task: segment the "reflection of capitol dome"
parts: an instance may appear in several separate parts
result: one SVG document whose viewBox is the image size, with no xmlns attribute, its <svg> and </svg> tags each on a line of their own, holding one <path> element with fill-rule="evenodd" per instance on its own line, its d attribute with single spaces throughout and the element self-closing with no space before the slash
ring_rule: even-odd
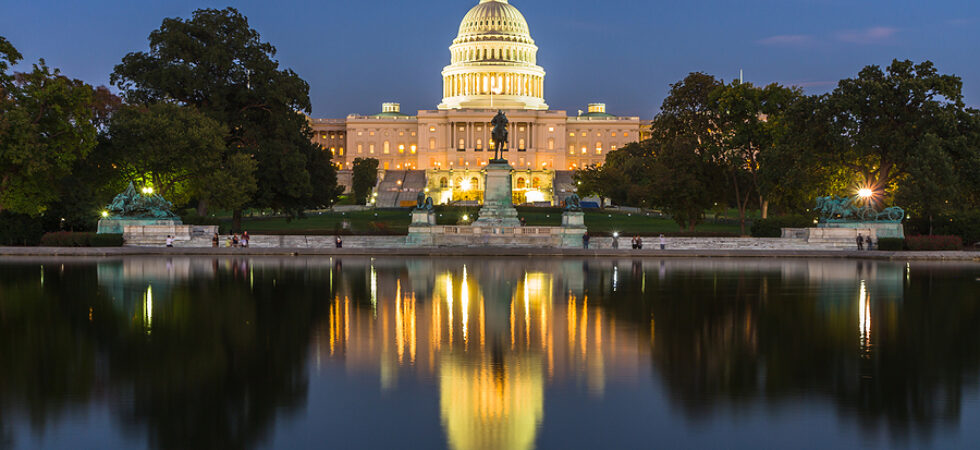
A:
<svg viewBox="0 0 980 450">
<path fill-rule="evenodd" d="M 530 35 L 528 24 L 522 14 L 506 0 L 482 0 L 463 17 L 458 34 L 451 47 L 451 64 L 443 70 L 444 86 L 444 99 L 439 109 L 456 109 L 467 108 L 486 109 L 493 108 L 547 110 L 548 106 L 543 100 L 543 83 L 545 72 L 536 62 L 537 47 Z"/>
</svg>

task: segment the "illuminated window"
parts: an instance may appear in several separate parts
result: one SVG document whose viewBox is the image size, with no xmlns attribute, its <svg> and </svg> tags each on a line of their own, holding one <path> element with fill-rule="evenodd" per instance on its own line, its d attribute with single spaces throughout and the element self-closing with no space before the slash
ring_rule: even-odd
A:
<svg viewBox="0 0 980 450">
<path fill-rule="evenodd" d="M 335 135 L 334 133 L 330 133 L 329 138 L 330 139 L 335 139 Z"/>
<path fill-rule="evenodd" d="M 339 147 L 339 153 L 337 153 L 341 156 L 345 155 L 344 154 L 344 147 Z"/>
<path fill-rule="evenodd" d="M 569 153 L 570 155 L 574 155 L 575 153 L 574 145 L 569 145 Z"/>
<path fill-rule="evenodd" d="M 628 137 L 628 133 L 624 132 L 623 135 L 624 138 Z"/>
<path fill-rule="evenodd" d="M 555 139 L 553 138 L 549 138 L 548 141 L 548 149 L 550 150 L 554 150 L 555 146 Z"/>
<path fill-rule="evenodd" d="M 435 132 L 436 130 L 437 129 L 433 126 L 430 126 L 429 131 L 431 132 Z"/>
<path fill-rule="evenodd" d="M 370 136 L 374 136 L 375 134 L 374 130 L 373 132 L 372 130 L 369 134 Z"/>
<path fill-rule="evenodd" d="M 358 154 L 362 154 L 363 152 L 363 144 L 358 144 L 357 147 L 357 152 Z"/>
<path fill-rule="evenodd" d="M 477 151 L 481 151 L 483 147 L 482 146 L 482 139 L 477 139 L 476 142 L 476 149 Z"/>
<path fill-rule="evenodd" d="M 517 189 L 525 189 L 526 187 L 526 182 L 524 178 L 523 177 L 519 177 L 517 181 Z"/>
<path fill-rule="evenodd" d="M 327 139 L 327 134 L 323 133 L 322 135 L 321 133 L 321 139 Z"/>
<path fill-rule="evenodd" d="M 363 134 L 363 132 L 362 131 L 358 131 L 357 135 L 360 136 L 364 135 Z"/>
<path fill-rule="evenodd" d="M 526 151 L 525 144 L 525 139 L 521 138 L 520 140 L 519 138 L 519 146 L 518 150 L 521 151 Z"/>
<path fill-rule="evenodd" d="M 411 136 L 414 136 L 412 137 L 416 136 L 416 132 L 414 131 L 412 131 L 411 134 Z"/>
<path fill-rule="evenodd" d="M 410 147 L 410 151 L 413 155 L 414 154 L 417 152 L 417 146 L 414 144 L 413 143 Z"/>
<path fill-rule="evenodd" d="M 587 133 L 586 132 L 582 132 L 581 131 L 580 136 L 583 137 L 587 136 Z"/>
<path fill-rule="evenodd" d="M 586 147 L 582 147 L 581 150 L 581 154 L 587 154 L 587 149 Z"/>
<path fill-rule="evenodd" d="M 402 132 L 399 132 L 399 136 L 404 136 L 405 132 L 404 134 L 404 131 L 400 131 Z"/>
<path fill-rule="evenodd" d="M 429 149 L 431 150 L 435 150 L 436 146 L 436 139 L 434 138 L 430 138 L 429 141 Z"/>
<path fill-rule="evenodd" d="M 370 144 L 369 147 L 369 154 L 374 154 L 375 152 L 375 146 L 374 144 Z"/>
<path fill-rule="evenodd" d="M 525 127 L 524 126 L 520 126 L 519 128 L 519 132 L 520 130 L 521 132 L 525 131 Z"/>
<path fill-rule="evenodd" d="M 538 177 L 534 177 L 532 181 L 532 188 L 536 189 L 540 187 L 540 180 Z"/>
<path fill-rule="evenodd" d="M 473 189 L 479 189 L 479 179 L 476 177 L 472 177 L 470 181 L 470 188 Z"/>
<path fill-rule="evenodd" d="M 476 131 L 482 131 L 482 126 L 477 126 L 476 129 Z"/>
<path fill-rule="evenodd" d="M 614 137 L 618 136 L 617 135 L 617 133 L 616 132 L 612 132 L 611 136 Z"/>
<path fill-rule="evenodd" d="M 340 139 L 344 138 L 344 133 L 340 132 L 342 133 L 338 133 L 338 138 L 342 138 Z"/>
<path fill-rule="evenodd" d="M 465 140 L 462 138 L 460 138 L 458 142 L 458 151 L 464 151 L 465 149 Z"/>
<path fill-rule="evenodd" d="M 390 152 L 390 142 L 388 141 L 384 141 L 383 146 L 383 154 L 389 154 Z"/>
<path fill-rule="evenodd" d="M 571 137 L 575 137 L 575 133 L 574 132 L 570 132 L 569 135 Z"/>
<path fill-rule="evenodd" d="M 390 162 L 386 161 L 383 164 L 383 168 L 386 170 L 388 170 L 390 165 Z"/>
<path fill-rule="evenodd" d="M 331 154 L 336 154 L 336 149 L 333 147 L 332 147 L 328 150 L 330 150 Z"/>
<path fill-rule="evenodd" d="M 613 151 L 617 150 L 617 146 L 615 145 L 611 145 L 610 148 L 611 151 Z"/>
<path fill-rule="evenodd" d="M 465 131 L 465 128 L 463 127 L 459 127 L 459 131 Z"/>
<path fill-rule="evenodd" d="M 399 144 L 398 150 L 400 154 L 404 154 L 405 149 L 405 145 L 403 144 Z"/>
<path fill-rule="evenodd" d="M 550 132 L 554 132 L 554 127 L 549 127 L 548 131 Z"/>
<path fill-rule="evenodd" d="M 597 155 L 601 154 L 602 152 L 602 143 L 600 142 L 596 142 L 596 145 L 595 150 Z"/>
</svg>

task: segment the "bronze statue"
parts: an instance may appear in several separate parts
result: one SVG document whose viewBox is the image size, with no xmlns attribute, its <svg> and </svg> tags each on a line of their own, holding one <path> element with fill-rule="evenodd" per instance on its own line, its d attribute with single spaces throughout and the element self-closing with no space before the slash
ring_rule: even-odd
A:
<svg viewBox="0 0 980 450">
<path fill-rule="evenodd" d="M 109 219 L 154 219 L 179 220 L 178 216 L 172 212 L 173 205 L 158 194 L 139 194 L 131 181 L 125 191 L 114 198 L 111 204 L 106 207 Z"/>
<path fill-rule="evenodd" d="M 507 126 L 509 122 L 502 110 L 498 110 L 498 112 L 491 121 L 491 125 L 493 125 L 492 136 L 495 146 L 494 160 L 498 161 L 503 159 L 502 154 L 505 143 L 507 142 L 509 133 L 507 129 Z"/>
<path fill-rule="evenodd" d="M 565 211 L 581 211 L 581 202 L 580 198 L 577 194 L 573 193 L 565 198 Z"/>
<path fill-rule="evenodd" d="M 417 196 L 416 210 L 425 210 L 432 211 L 434 207 L 432 198 L 427 196 L 424 192 L 419 192 Z"/>
</svg>

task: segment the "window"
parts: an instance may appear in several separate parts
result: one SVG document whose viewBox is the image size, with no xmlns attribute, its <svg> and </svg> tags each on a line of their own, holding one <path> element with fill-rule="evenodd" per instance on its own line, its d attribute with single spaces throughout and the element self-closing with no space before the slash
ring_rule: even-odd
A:
<svg viewBox="0 0 980 450">
<path fill-rule="evenodd" d="M 587 154 L 587 148 L 583 146 L 581 149 L 581 154 Z"/>
<path fill-rule="evenodd" d="M 626 132 L 624 132 L 623 135 L 624 138 L 628 137 L 628 133 Z"/>
<path fill-rule="evenodd" d="M 344 154 L 344 147 L 339 147 L 339 153 L 337 153 L 341 156 L 345 155 Z"/>
<path fill-rule="evenodd" d="M 524 126 L 520 126 L 519 128 L 519 132 L 520 130 L 521 132 L 525 131 L 525 127 Z"/>
<path fill-rule="evenodd" d="M 569 135 L 569 137 L 575 137 L 575 133 L 574 132 L 570 132 Z"/>
<path fill-rule="evenodd" d="M 327 134 L 323 133 L 322 135 L 321 133 L 321 139 L 327 139 Z"/>
<path fill-rule="evenodd" d="M 405 150 L 405 145 L 403 144 L 399 144 L 398 150 L 399 154 L 404 154 Z"/>
<path fill-rule="evenodd" d="M 411 136 L 414 136 L 412 137 L 416 136 L 416 132 L 414 131 L 412 131 L 411 134 Z"/>
<path fill-rule="evenodd" d="M 374 130 L 373 132 L 372 130 L 369 134 L 370 136 L 374 136 L 375 134 Z"/>
<path fill-rule="evenodd" d="M 388 170 L 390 165 L 390 162 L 386 161 L 383 164 L 383 168 L 386 170 Z"/>
<path fill-rule="evenodd" d="M 330 139 L 335 139 L 335 135 L 334 133 L 330 133 L 329 138 Z"/>
<path fill-rule="evenodd" d="M 476 131 L 482 131 L 482 126 L 477 126 L 476 129 Z"/>
<path fill-rule="evenodd" d="M 596 155 L 600 155 L 602 152 L 602 143 L 600 142 L 596 142 L 596 146 L 595 149 Z"/>
<path fill-rule="evenodd" d="M 458 151 L 465 151 L 465 139 L 461 138 L 460 138 L 458 142 L 458 147 L 457 145 Z"/>
<path fill-rule="evenodd" d="M 550 132 L 554 132 L 554 127 L 549 127 L 548 131 Z"/>
<path fill-rule="evenodd" d="M 616 132 L 612 132 L 611 135 L 612 137 L 616 137 L 617 135 L 617 133 Z"/>
<path fill-rule="evenodd" d="M 570 155 L 574 155 L 575 153 L 574 145 L 569 145 L 569 153 Z"/>
<path fill-rule="evenodd" d="M 548 141 L 548 150 L 554 150 L 555 148 L 555 142 L 554 138 L 549 138 Z"/>
<path fill-rule="evenodd" d="M 429 141 L 429 150 L 435 150 L 436 146 L 436 139 L 434 138 L 430 138 Z"/>
<path fill-rule="evenodd" d="M 369 147 L 369 152 L 370 154 L 374 154 L 375 152 L 375 146 L 374 144 L 370 144 Z"/>
<path fill-rule="evenodd" d="M 383 146 L 383 154 L 389 154 L 390 152 L 390 142 L 388 141 L 384 141 Z"/>
<path fill-rule="evenodd" d="M 331 154 L 336 154 L 336 148 L 332 147 L 328 150 L 330 150 Z"/>
<path fill-rule="evenodd" d="M 477 139 L 476 142 L 476 150 L 478 151 L 482 151 L 482 139 Z"/>
<path fill-rule="evenodd" d="M 610 148 L 611 151 L 613 151 L 617 150 L 617 146 L 615 145 L 611 145 Z"/>
<path fill-rule="evenodd" d="M 468 186 L 472 189 L 479 189 L 479 179 L 476 177 L 472 177 L 470 181 L 470 186 Z"/>
<path fill-rule="evenodd" d="M 357 147 L 357 152 L 358 154 L 362 154 L 363 152 L 363 144 L 358 144 Z"/>
<path fill-rule="evenodd" d="M 364 135 L 363 134 L 363 132 L 362 131 L 358 131 L 357 135 L 360 136 Z"/>
<path fill-rule="evenodd" d="M 517 189 L 525 189 L 526 187 L 526 182 L 524 178 L 523 177 L 519 177 L 517 181 Z"/>
<path fill-rule="evenodd" d="M 523 156 L 519 158 L 519 166 L 524 166 L 525 164 L 525 159 Z"/>
<path fill-rule="evenodd" d="M 411 154 L 415 154 L 417 151 L 417 145 L 413 144 L 410 146 L 410 150 Z"/>
<path fill-rule="evenodd" d="M 540 180 L 538 177 L 534 177 L 532 181 L 532 188 L 536 189 L 540 187 Z"/>
<path fill-rule="evenodd" d="M 526 151 L 525 144 L 525 139 L 521 138 L 520 140 L 519 138 L 519 146 L 518 150 L 521 151 Z"/>
<path fill-rule="evenodd" d="M 602 133 L 601 132 L 597 132 L 596 135 L 597 137 L 601 137 L 602 135 Z"/>
<path fill-rule="evenodd" d="M 580 135 L 582 137 L 586 137 L 587 135 L 587 133 L 585 132 L 581 132 Z"/>
<path fill-rule="evenodd" d="M 399 132 L 399 136 L 404 136 L 405 132 L 404 134 L 404 131 L 400 131 L 402 132 Z"/>
<path fill-rule="evenodd" d="M 437 129 L 433 126 L 430 126 L 429 131 L 431 132 L 435 132 L 436 130 Z"/>
</svg>

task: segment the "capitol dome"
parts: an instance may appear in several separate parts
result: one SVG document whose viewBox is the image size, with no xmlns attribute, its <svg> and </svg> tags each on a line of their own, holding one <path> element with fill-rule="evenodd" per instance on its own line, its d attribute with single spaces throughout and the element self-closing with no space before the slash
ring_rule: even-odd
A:
<svg viewBox="0 0 980 450">
<path fill-rule="evenodd" d="M 537 47 L 531 37 L 527 21 L 519 10 L 505 0 L 482 0 L 462 18 L 457 37 L 450 46 L 451 64 L 443 69 L 444 89 L 444 98 L 438 109 L 517 109 L 546 110 L 548 106 L 543 99 L 544 70 L 536 64 Z"/>
</svg>

